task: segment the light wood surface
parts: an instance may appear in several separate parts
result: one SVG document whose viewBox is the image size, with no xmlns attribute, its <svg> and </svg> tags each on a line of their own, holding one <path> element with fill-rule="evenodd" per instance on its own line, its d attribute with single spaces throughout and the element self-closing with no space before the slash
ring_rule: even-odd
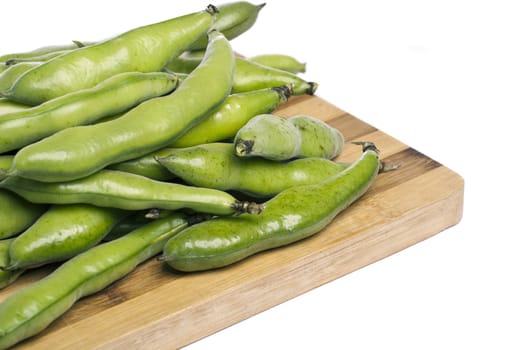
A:
<svg viewBox="0 0 525 350">
<path fill-rule="evenodd" d="M 461 176 L 425 155 L 318 97 L 312 96 L 293 97 L 288 103 L 274 113 L 285 116 L 308 113 L 342 130 L 348 143 L 338 160 L 348 162 L 358 157 L 362 150 L 348 141 L 373 141 L 380 150 L 382 159 L 387 163 L 400 165 L 399 169 L 379 175 L 373 186 L 360 200 L 343 212 L 325 229 L 312 237 L 289 246 L 262 253 L 229 267 L 213 271 L 186 274 L 173 272 L 162 263 L 153 259 L 141 265 L 131 274 L 102 291 L 79 301 L 66 313 L 40 334 L 19 344 L 18 349 L 172 349 L 182 347 L 251 316 L 415 244 L 459 222 L 462 216 L 464 183 Z M 0 292 L 0 301 L 18 289 L 44 275 L 51 268 L 45 268 L 23 276 L 13 285 Z"/>
</svg>

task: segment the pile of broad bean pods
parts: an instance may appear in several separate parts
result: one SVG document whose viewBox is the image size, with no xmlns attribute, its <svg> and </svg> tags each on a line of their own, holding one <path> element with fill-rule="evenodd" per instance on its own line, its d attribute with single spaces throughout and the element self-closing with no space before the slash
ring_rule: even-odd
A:
<svg viewBox="0 0 525 350">
<path fill-rule="evenodd" d="M 134 29 L 104 41 L 42 47 L 33 51 L 0 56 L 0 271 L 0 289 L 10 285 L 25 271 L 59 261 L 59 266 L 46 277 L 15 292 L 0 304 L 0 349 L 7 348 L 45 329 L 80 298 L 98 291 L 131 272 L 138 264 L 156 255 L 175 270 L 196 271 L 224 267 L 263 250 L 282 246 L 318 232 L 367 190 L 382 167 L 376 147 L 370 142 L 354 142 L 363 148 L 362 155 L 349 165 L 335 161 L 345 143 L 340 131 L 313 117 L 301 114 L 288 119 L 271 113 L 293 95 L 314 94 L 318 84 L 304 80 L 305 64 L 287 55 L 271 54 L 248 58 L 237 55 L 229 42 L 252 27 L 263 5 L 240 2 L 232 2 Z"/>
</svg>

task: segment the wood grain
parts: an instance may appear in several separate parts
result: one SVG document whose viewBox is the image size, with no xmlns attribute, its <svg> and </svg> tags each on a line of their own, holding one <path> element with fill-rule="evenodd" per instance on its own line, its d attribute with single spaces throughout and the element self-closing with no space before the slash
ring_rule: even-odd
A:
<svg viewBox="0 0 525 350">
<path fill-rule="evenodd" d="M 351 144 L 351 140 L 365 140 L 374 142 L 380 150 L 382 161 L 400 166 L 398 170 L 381 174 L 370 190 L 352 206 L 343 212 L 324 230 L 312 237 L 284 248 L 267 251 L 227 268 L 199 273 L 176 273 L 154 259 L 142 264 L 132 273 L 103 291 L 83 299 L 42 333 L 17 345 L 21 349 L 170 349 L 182 347 L 251 316 L 415 244 L 459 222 L 462 216 L 464 180 L 456 173 L 414 149 L 318 97 L 303 96 L 294 98 L 274 113 L 281 115 L 310 114 L 342 130 L 347 142 L 338 161 L 350 162 L 359 156 L 361 149 Z M 0 292 L 0 300 L 47 273 L 48 268 L 27 275 L 12 286 Z"/>
</svg>

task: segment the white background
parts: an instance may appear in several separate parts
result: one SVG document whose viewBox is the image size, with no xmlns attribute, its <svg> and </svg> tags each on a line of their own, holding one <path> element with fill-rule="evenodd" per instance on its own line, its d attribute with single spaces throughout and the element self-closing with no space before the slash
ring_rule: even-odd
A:
<svg viewBox="0 0 525 350">
<path fill-rule="evenodd" d="M 188 349 L 381 349 L 525 349 L 523 332 L 525 309 L 523 222 L 522 140 L 525 87 L 525 13 L 519 1 L 407 1 L 286 1 L 268 0 L 255 27 L 231 43 L 235 50 L 248 56 L 273 52 L 289 54 L 307 62 L 306 78 L 320 83 L 317 95 L 371 124 L 459 173 L 466 182 L 464 215 L 460 224 L 410 248 L 269 310 L 193 344 Z M 73 40 L 96 40 L 108 37 L 138 26 L 203 9 L 208 1 L 109 1 L 63 2 L 49 1 L 12 1 L 2 4 L 0 27 L 0 53 L 30 49 L 49 44 L 60 44 Z"/>
</svg>

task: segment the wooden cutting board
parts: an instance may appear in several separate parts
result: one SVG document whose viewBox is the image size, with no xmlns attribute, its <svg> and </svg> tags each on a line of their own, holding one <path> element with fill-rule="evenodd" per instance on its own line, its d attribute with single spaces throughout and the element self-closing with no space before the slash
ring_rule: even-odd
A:
<svg viewBox="0 0 525 350">
<path fill-rule="evenodd" d="M 464 182 L 460 176 L 436 161 L 318 97 L 312 96 L 293 97 L 274 113 L 282 115 L 308 114 L 319 118 L 340 129 L 348 140 L 372 141 L 378 147 L 385 162 L 400 165 L 399 169 L 379 175 L 369 192 L 341 214 L 325 229 L 313 237 L 280 249 L 264 252 L 235 265 L 214 271 L 184 274 L 171 271 L 162 263 L 153 259 L 139 266 L 134 272 L 101 292 L 81 300 L 70 310 L 39 335 L 19 344 L 19 349 L 172 349 L 182 347 L 251 316 L 417 243 L 459 222 L 462 215 Z M 46 274 L 48 269 L 44 268 L 22 277 L 15 284 L 0 292 L 0 301 L 16 290 Z M 360 156 L 361 148 L 348 143 L 338 160 L 349 162 Z"/>
</svg>

